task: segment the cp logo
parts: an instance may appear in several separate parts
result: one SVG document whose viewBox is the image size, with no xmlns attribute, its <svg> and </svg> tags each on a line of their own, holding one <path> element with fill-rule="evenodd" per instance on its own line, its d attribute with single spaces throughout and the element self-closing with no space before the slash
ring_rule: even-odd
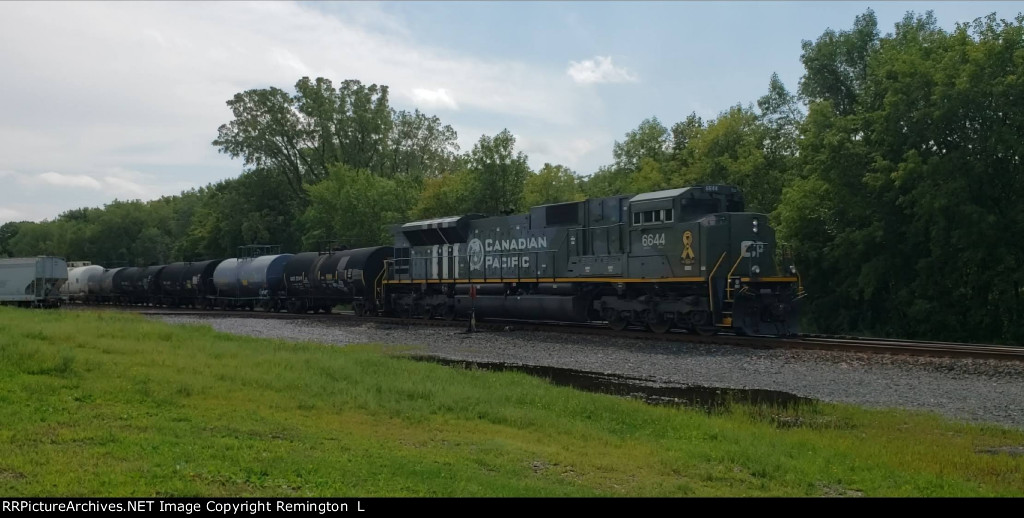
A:
<svg viewBox="0 0 1024 518">
<path fill-rule="evenodd" d="M 469 257 L 470 268 L 476 270 L 480 269 L 484 261 L 484 251 L 483 246 L 480 240 L 474 237 L 468 244 L 467 252 Z"/>
</svg>

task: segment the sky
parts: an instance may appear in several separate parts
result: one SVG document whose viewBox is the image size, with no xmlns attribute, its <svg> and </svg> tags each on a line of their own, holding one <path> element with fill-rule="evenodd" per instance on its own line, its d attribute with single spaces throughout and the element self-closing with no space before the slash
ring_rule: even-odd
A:
<svg viewBox="0 0 1024 518">
<path fill-rule="evenodd" d="M 932 10 L 944 29 L 992 13 L 1009 20 L 1024 9 L 1022 2 L 339 2 L 0 2 L 0 221 L 51 219 L 70 209 L 128 199 L 149 200 L 239 175 L 243 163 L 218 152 L 211 142 L 231 116 L 225 102 L 239 91 L 274 86 L 290 90 L 299 78 L 324 76 L 337 83 L 349 78 L 389 86 L 393 108 L 417 108 L 455 127 L 464 152 L 482 135 L 510 129 L 535 170 L 547 162 L 566 165 L 584 176 L 611 162 L 613 143 L 646 118 L 655 116 L 668 126 L 694 112 L 708 120 L 736 103 L 748 104 L 764 94 L 774 71 L 793 92 L 803 72 L 799 59 L 802 40 L 815 39 L 827 28 L 849 29 L 856 15 L 873 8 L 884 35 L 907 12 Z"/>
</svg>

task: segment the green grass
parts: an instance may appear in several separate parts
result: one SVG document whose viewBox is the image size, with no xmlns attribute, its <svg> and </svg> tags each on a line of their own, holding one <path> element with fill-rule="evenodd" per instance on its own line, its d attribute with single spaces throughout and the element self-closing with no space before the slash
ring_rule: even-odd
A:
<svg viewBox="0 0 1024 518">
<path fill-rule="evenodd" d="M 345 348 L 238 337 L 199 326 L 173 326 L 115 312 L 32 311 L 0 308 L 0 493 L 4 495 L 300 496 L 317 495 L 494 495 L 1024 495 L 1024 457 L 985 453 L 984 449 L 1024 445 L 1024 432 L 995 427 L 960 424 L 922 413 L 868 410 L 842 405 L 814 404 L 788 410 L 740 405 L 711 415 L 700 411 L 648 406 L 640 402 L 557 387 L 523 374 L 458 369 L 391 356 L 374 347 Z"/>
</svg>

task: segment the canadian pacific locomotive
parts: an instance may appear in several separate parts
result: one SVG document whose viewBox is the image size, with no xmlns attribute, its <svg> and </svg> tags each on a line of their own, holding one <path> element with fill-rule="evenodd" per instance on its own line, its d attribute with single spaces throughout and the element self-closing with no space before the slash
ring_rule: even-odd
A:
<svg viewBox="0 0 1024 518">
<path fill-rule="evenodd" d="M 799 275 L 788 250 L 778 244 L 766 214 L 745 212 L 742 195 L 735 186 L 704 185 L 627 196 L 623 195 L 533 207 L 527 214 L 490 217 L 472 214 L 412 222 L 392 227 L 394 246 L 288 254 L 249 254 L 231 259 L 134 268 L 90 270 L 87 282 L 76 281 L 86 293 L 71 292 L 68 296 L 94 302 L 137 303 L 229 309 L 248 309 L 328 312 L 337 304 L 350 303 L 357 315 L 380 314 L 426 318 L 489 318 L 579 322 L 602 322 L 619 331 L 633 324 L 661 333 L 674 328 L 705 334 L 726 330 L 738 333 L 784 335 L 797 333 L 797 302 L 803 295 Z M 83 276 L 72 270 L 73 280 Z"/>
<path fill-rule="evenodd" d="M 797 299 L 802 295 L 799 277 L 790 253 L 778 246 L 765 214 L 744 212 L 743 196 L 735 186 L 705 185 L 626 196 L 616 196 L 534 207 L 527 214 L 497 217 L 471 215 L 413 222 L 395 227 L 395 250 L 383 280 L 384 310 L 407 316 L 457 318 L 473 313 L 480 318 L 538 319 L 573 322 L 603 321 L 616 330 L 637 324 L 659 333 L 675 327 L 708 334 L 725 328 L 740 333 L 787 335 L 797 333 Z"/>
</svg>

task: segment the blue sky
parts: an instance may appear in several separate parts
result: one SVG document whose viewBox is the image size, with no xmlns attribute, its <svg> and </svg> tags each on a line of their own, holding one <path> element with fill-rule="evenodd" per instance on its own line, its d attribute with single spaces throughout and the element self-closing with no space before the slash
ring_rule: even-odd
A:
<svg viewBox="0 0 1024 518">
<path fill-rule="evenodd" d="M 994 12 L 1007 19 L 1024 10 L 1023 2 L 389 2 L 382 3 L 168 2 L 112 3 L 0 2 L 0 139 L 0 221 L 51 218 L 72 207 L 101 205 L 117 198 L 150 199 L 239 174 L 243 165 L 211 147 L 217 126 L 231 119 L 224 102 L 239 90 L 270 85 L 289 88 L 302 75 L 329 77 L 337 82 L 349 78 L 390 85 L 394 107 L 421 109 L 456 127 L 464 151 L 482 134 L 511 129 L 535 169 L 545 162 L 562 163 L 585 175 L 610 162 L 613 142 L 648 116 L 656 116 L 668 126 L 694 111 L 708 119 L 733 104 L 753 102 L 766 91 L 770 75 L 775 71 L 793 92 L 803 71 L 799 61 L 801 40 L 817 38 L 826 28 L 845 29 L 869 7 L 875 10 L 884 34 L 908 11 L 932 10 L 944 28 Z"/>
</svg>

